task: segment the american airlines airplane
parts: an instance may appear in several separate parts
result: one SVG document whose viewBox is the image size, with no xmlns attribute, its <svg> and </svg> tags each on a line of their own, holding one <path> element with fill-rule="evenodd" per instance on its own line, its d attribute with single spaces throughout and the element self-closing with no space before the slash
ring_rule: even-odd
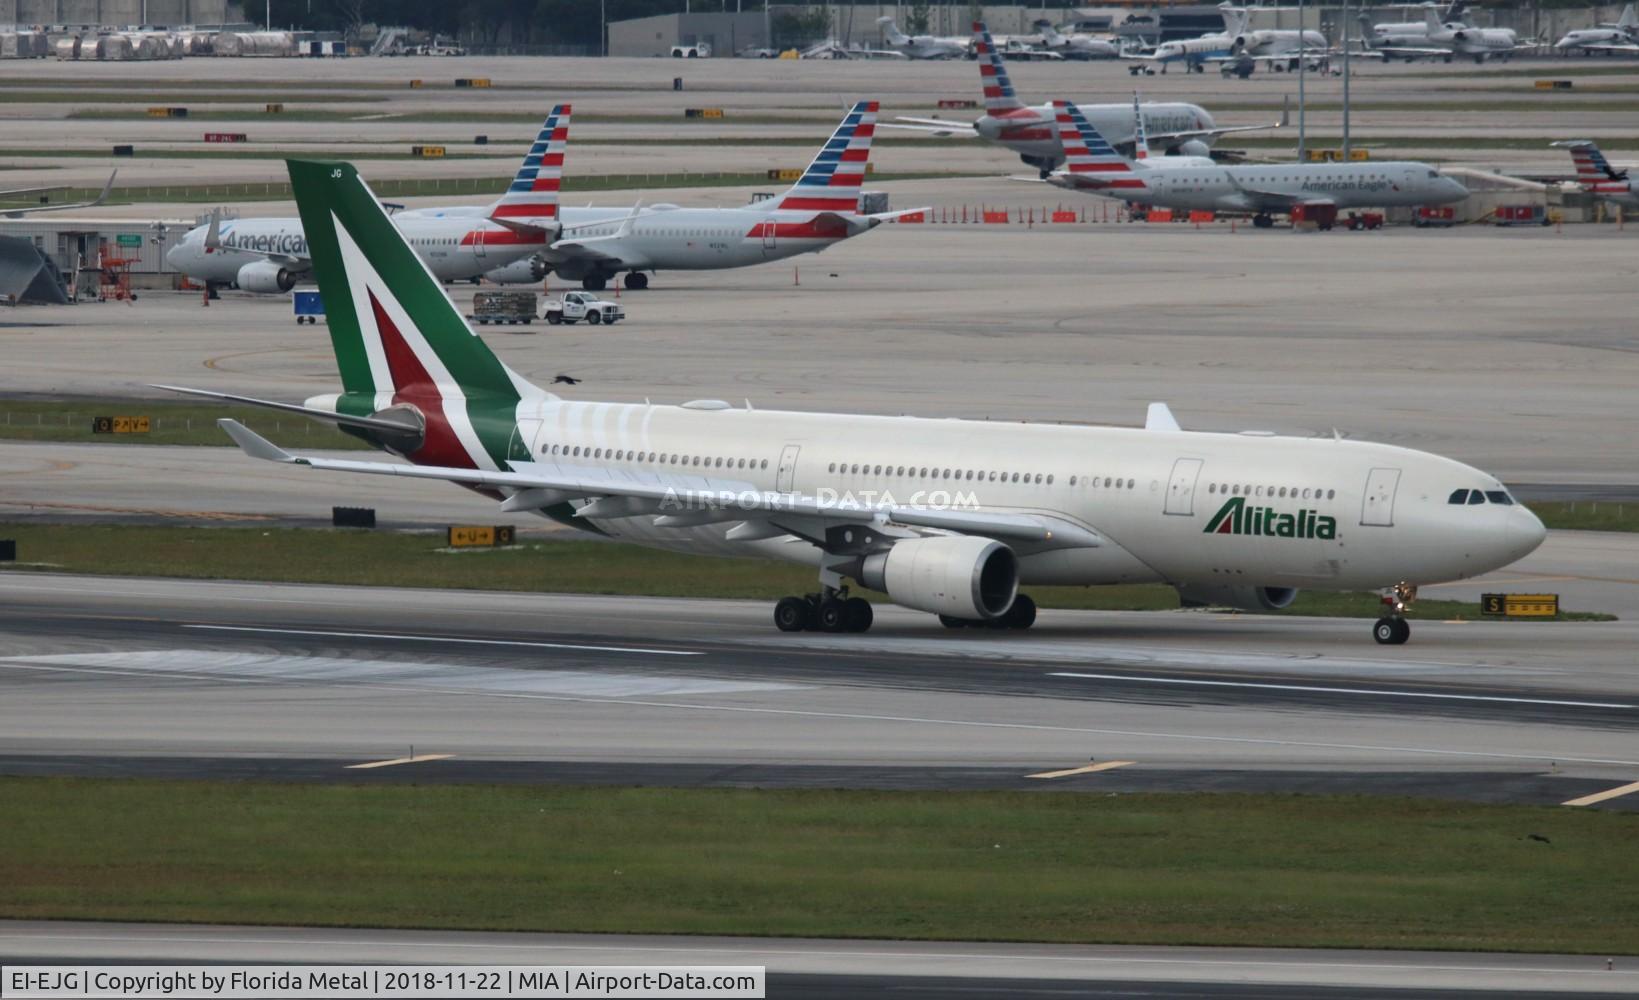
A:
<svg viewBox="0 0 1639 1000">
<path fill-rule="evenodd" d="M 1577 180 L 1587 191 L 1603 201 L 1618 205 L 1626 211 L 1639 211 L 1639 179 L 1631 178 L 1629 169 L 1618 169 L 1612 166 L 1593 140 L 1569 140 L 1552 143 L 1554 147 L 1567 149 L 1571 155 L 1577 171 Z"/>
<path fill-rule="evenodd" d="M 885 127 L 914 130 L 941 136 L 962 135 L 1000 145 L 1018 154 L 1022 161 L 1038 170 L 1043 178 L 1065 160 L 1050 105 L 1026 106 L 1016 95 L 1005 65 L 984 23 L 975 21 L 973 27 L 986 113 L 971 123 L 903 116 Z M 1273 128 L 1280 124 L 1218 128 L 1209 114 L 1194 103 L 1148 103 L 1142 109 L 1150 141 L 1168 153 L 1210 156 L 1210 145 L 1224 134 Z M 1133 139 L 1131 114 L 1125 104 L 1080 105 L 1081 113 L 1096 123 L 1120 146 L 1128 146 Z"/>
<path fill-rule="evenodd" d="M 901 31 L 892 15 L 878 18 L 877 23 L 883 27 L 885 43 L 890 49 L 910 59 L 918 60 L 964 58 L 969 54 L 969 43 L 964 39 L 952 37 L 940 37 L 926 34 L 911 36 Z"/>
<path fill-rule="evenodd" d="M 1617 22 L 1601 24 L 1596 28 L 1571 30 L 1555 43 L 1555 48 L 1564 53 L 1580 51 L 1585 55 L 1601 52 L 1608 56 L 1617 53 L 1639 53 L 1639 15 L 1633 2 L 1625 6 Z"/>
<path fill-rule="evenodd" d="M 935 614 L 946 627 L 1028 628 L 1036 609 L 1020 585 L 1165 582 L 1186 602 L 1268 609 L 1287 606 L 1300 589 L 1386 591 L 1384 616 L 1372 627 L 1377 643 L 1403 644 L 1411 632 L 1401 612 L 1421 584 L 1473 577 L 1516 561 L 1540 545 L 1545 528 L 1493 475 L 1432 453 L 1349 440 L 1184 432 L 1163 404 L 1152 404 L 1145 429 L 753 410 L 706 399 L 676 406 L 570 400 L 540 389 L 506 367 L 471 330 L 350 164 L 292 160 L 288 165 L 329 319 L 343 390 L 296 405 L 183 389 L 207 397 L 264 405 L 330 422 L 408 461 L 374 462 L 291 454 L 230 419 L 218 421 L 247 455 L 301 469 L 448 481 L 488 496 L 506 512 L 530 512 L 599 534 L 677 552 L 776 558 L 811 566 L 819 577 L 816 593 L 783 597 L 772 610 L 779 630 L 865 631 L 872 622 L 871 605 L 849 591 L 849 580 L 905 607 Z"/>
<path fill-rule="evenodd" d="M 475 279 L 488 272 L 534 256 L 564 232 L 557 215 L 561 167 L 571 116 L 570 105 L 558 105 L 548 116 L 507 191 L 497 201 L 460 217 L 444 218 L 422 213 L 403 213 L 397 223 L 410 243 L 442 282 Z M 210 221 L 191 230 L 165 254 L 171 266 L 209 287 L 235 286 L 244 291 L 267 294 L 286 293 L 312 271 L 310 248 L 300 218 L 272 218 L 237 220 L 221 223 L 214 214 Z"/>
<path fill-rule="evenodd" d="M 488 275 L 494 281 L 540 281 L 545 270 L 597 291 L 616 275 L 625 272 L 625 287 L 635 290 L 648 288 L 649 273 L 664 270 L 715 270 L 750 266 L 807 253 L 817 253 L 899 216 L 926 210 L 921 208 L 871 214 L 859 213 L 860 194 L 874 134 L 878 102 L 862 101 L 852 107 L 797 181 L 785 192 L 746 206 L 723 208 L 687 208 L 666 204 L 613 207 L 564 207 L 561 216 L 566 227 L 584 235 L 555 242 L 541 250 L 534 263 L 524 262 Z M 425 212 L 422 217 L 437 218 L 443 213 Z"/>
<path fill-rule="evenodd" d="M 1163 158 L 1138 164 L 1117 153 L 1074 104 L 1056 100 L 1058 126 L 1068 157 L 1065 167 L 1047 178 L 1056 186 L 1118 198 L 1133 203 L 1174 209 L 1248 213 L 1259 228 L 1273 226 L 1273 214 L 1288 213 L 1300 206 L 1330 206 L 1336 208 L 1437 205 L 1461 201 L 1470 194 L 1465 187 L 1426 164 L 1406 161 L 1297 164 L 1190 165 L 1173 167 Z"/>
</svg>

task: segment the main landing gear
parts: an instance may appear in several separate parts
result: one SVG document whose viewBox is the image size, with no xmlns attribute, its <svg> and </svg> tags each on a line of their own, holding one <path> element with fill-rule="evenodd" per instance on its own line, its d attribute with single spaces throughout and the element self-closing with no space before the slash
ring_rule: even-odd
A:
<svg viewBox="0 0 1639 1000">
<path fill-rule="evenodd" d="M 1272 216 L 1266 213 L 1259 213 L 1253 217 L 1252 221 L 1255 228 L 1267 229 L 1272 228 L 1274 224 L 1274 220 Z"/>
<path fill-rule="evenodd" d="M 818 631 L 837 633 L 850 632 L 859 633 L 868 631 L 875 617 L 871 604 L 864 599 L 848 596 L 845 589 L 826 588 L 824 593 L 799 596 L 789 596 L 777 601 L 774 612 L 774 620 L 778 629 L 785 632 Z"/>
<path fill-rule="evenodd" d="M 1385 615 L 1374 623 L 1373 634 L 1376 643 L 1387 645 L 1405 644 L 1410 634 L 1409 624 L 1403 616 L 1406 609 L 1416 599 L 1417 589 L 1415 585 L 1402 582 L 1393 587 L 1390 593 L 1380 598 L 1386 609 Z"/>
<path fill-rule="evenodd" d="M 632 271 L 627 274 L 624 280 L 625 288 L 629 290 L 642 290 L 647 289 L 649 282 L 648 276 L 642 272 Z"/>
<path fill-rule="evenodd" d="M 955 629 L 965 628 L 1014 629 L 1021 630 L 1030 628 L 1036 620 L 1037 608 L 1034 601 L 1025 594 L 1018 594 L 1008 611 L 998 618 L 987 620 L 964 619 L 947 615 L 940 615 L 939 620 L 946 628 Z"/>
</svg>

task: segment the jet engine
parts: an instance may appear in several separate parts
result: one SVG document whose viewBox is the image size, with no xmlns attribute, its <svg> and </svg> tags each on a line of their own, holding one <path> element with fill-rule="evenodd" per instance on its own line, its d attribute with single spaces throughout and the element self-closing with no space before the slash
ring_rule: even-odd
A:
<svg viewBox="0 0 1639 1000">
<path fill-rule="evenodd" d="M 237 273 L 235 281 L 240 290 L 262 294 L 270 294 L 287 292 L 294 288 L 298 275 L 270 261 L 261 260 L 244 265 Z"/>
<path fill-rule="evenodd" d="M 895 603 L 918 610 L 960 618 L 990 620 L 1005 615 L 1012 605 L 1018 588 L 1018 561 L 1011 549 L 993 540 L 969 536 L 942 536 L 901 540 L 884 551 L 865 556 L 855 576 L 863 586 L 887 593 Z"/>
<path fill-rule="evenodd" d="M 1174 151 L 1177 155 L 1203 157 L 1210 157 L 1212 153 L 1211 147 L 1201 140 L 1192 139 L 1182 143 L 1176 147 Z"/>
<path fill-rule="evenodd" d="M 1185 585 L 1176 587 L 1179 594 L 1181 605 L 1185 607 L 1226 607 L 1250 611 L 1266 611 L 1286 608 L 1294 601 L 1298 593 L 1297 589 L 1241 585 Z"/>
<path fill-rule="evenodd" d="M 538 255 L 531 256 L 491 270 L 485 273 L 484 277 L 497 284 L 530 284 L 542 282 L 550 272 L 549 265 Z"/>
</svg>

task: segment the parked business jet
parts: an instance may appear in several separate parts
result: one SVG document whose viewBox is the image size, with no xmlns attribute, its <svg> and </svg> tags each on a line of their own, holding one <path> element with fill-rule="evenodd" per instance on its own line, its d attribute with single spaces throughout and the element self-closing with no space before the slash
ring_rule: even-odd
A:
<svg viewBox="0 0 1639 1000">
<path fill-rule="evenodd" d="M 1118 57 L 1121 51 L 1116 44 L 1106 39 L 1083 33 L 1068 35 L 1061 34 L 1049 19 L 1041 19 L 1032 23 L 1040 32 L 1042 47 L 1048 51 L 1058 53 L 1065 58 L 1086 60 Z"/>
<path fill-rule="evenodd" d="M 1639 180 L 1630 176 L 1630 170 L 1613 167 L 1593 140 L 1570 140 L 1552 143 L 1554 147 L 1567 149 L 1571 155 L 1577 171 L 1576 179 L 1587 191 L 1603 201 L 1618 205 L 1626 211 L 1639 211 Z"/>
<path fill-rule="evenodd" d="M 1639 53 L 1639 16 L 1634 3 L 1628 3 L 1616 23 L 1602 23 L 1595 28 L 1572 30 L 1555 43 L 1555 48 L 1564 53 L 1580 51 L 1585 55 L 1601 52 L 1607 55 L 1618 53 Z"/>
<path fill-rule="evenodd" d="M 1405 42 L 1375 35 L 1366 39 L 1366 45 L 1377 55 L 1388 61 L 1395 57 L 1410 59 L 1421 57 L 1440 58 L 1449 63 L 1458 55 L 1470 57 L 1479 65 L 1492 56 L 1510 58 L 1518 46 L 1517 32 L 1508 28 L 1477 28 L 1458 20 L 1442 22 L 1435 6 L 1431 4 L 1425 8 L 1424 30 L 1420 38 L 1410 35 L 1401 36 Z"/>
<path fill-rule="evenodd" d="M 107 200 L 117 173 L 116 169 L 111 172 L 100 193 L 92 200 L 75 203 L 52 204 L 40 196 L 68 189 L 68 185 L 60 185 L 0 190 L 0 202 L 13 201 L 28 198 L 38 199 L 35 204 L 15 207 L 0 207 L 0 217 L 18 218 L 34 214 L 100 206 Z"/>
<path fill-rule="evenodd" d="M 435 212 L 404 212 L 396 222 L 406 238 L 440 281 L 474 280 L 491 270 L 533 257 L 564 232 L 557 214 L 561 166 L 571 118 L 571 106 L 559 105 L 548 116 L 507 191 L 495 202 L 446 219 Z M 235 286 L 247 292 L 271 294 L 287 292 L 307 277 L 312 269 L 310 247 L 300 218 L 245 219 L 221 222 L 214 214 L 210 221 L 189 231 L 165 256 L 171 266 L 209 287 Z"/>
<path fill-rule="evenodd" d="M 877 19 L 877 23 L 882 26 L 886 46 L 912 60 L 965 58 L 969 53 L 969 41 L 956 37 L 942 37 L 925 34 L 910 36 L 900 30 L 893 16 L 885 16 Z"/>
<path fill-rule="evenodd" d="M 943 136 L 968 136 L 1002 146 L 1018 154 L 1022 161 L 1038 170 L 1043 179 L 1065 159 L 1050 105 L 1026 106 L 1016 95 L 1004 62 L 983 22 L 974 22 L 973 27 L 986 113 L 970 124 L 931 118 L 899 117 L 888 127 L 913 130 Z M 1208 112 L 1191 103 L 1148 103 L 1142 108 L 1150 142 L 1168 153 L 1208 156 L 1212 143 L 1225 134 L 1278 127 L 1279 123 L 1253 126 L 1217 127 Z M 1126 104 L 1092 104 L 1079 106 L 1090 121 L 1096 121 L 1119 146 L 1129 147 L 1133 138 L 1131 115 Z"/>
<path fill-rule="evenodd" d="M 908 608 L 937 614 L 944 625 L 1027 628 L 1036 612 L 1020 585 L 1165 582 L 1185 601 L 1267 609 L 1287 606 L 1299 589 L 1388 591 L 1387 611 L 1372 629 L 1378 643 L 1402 644 L 1410 631 L 1401 613 L 1419 585 L 1472 577 L 1509 564 L 1537 548 L 1544 526 L 1493 477 L 1456 461 L 1409 449 L 1349 440 L 1183 432 L 1163 404 L 1152 404 L 1144 429 L 752 410 L 709 400 L 674 406 L 569 400 L 536 387 L 505 366 L 474 333 L 350 164 L 292 160 L 289 169 L 327 309 L 343 392 L 289 405 L 199 390 L 180 390 L 307 414 L 408 459 L 404 464 L 289 454 L 231 419 L 218 421 L 247 455 L 300 468 L 451 481 L 490 497 L 506 512 L 532 512 L 588 531 L 658 548 L 705 554 L 760 556 L 808 564 L 819 574 L 816 593 L 779 600 L 773 618 L 780 630 L 864 631 L 872 623 L 871 607 L 847 589 L 850 580 Z"/>
<path fill-rule="evenodd" d="M 687 208 L 664 204 L 621 207 L 564 207 L 562 215 L 565 225 L 584 235 L 554 242 L 539 253 L 542 268 L 591 290 L 601 289 L 616 275 L 625 272 L 625 286 L 636 291 L 648 287 L 649 273 L 664 270 L 713 270 L 744 267 L 824 250 L 845 239 L 862 234 L 891 219 L 925 209 L 863 214 L 859 210 L 860 193 L 873 139 L 878 102 L 862 100 L 852 107 L 797 181 L 787 191 L 751 205 L 725 208 Z M 505 271 L 490 272 L 491 280 L 541 280 L 521 263 Z"/>
<path fill-rule="evenodd" d="M 1166 208 L 1250 214 L 1258 228 L 1272 227 L 1274 214 L 1288 213 L 1300 206 L 1329 206 L 1340 208 L 1435 205 L 1461 201 L 1469 195 L 1465 187 L 1426 164 L 1415 162 L 1366 162 L 1301 164 L 1165 166 L 1165 160 L 1136 163 L 1117 153 L 1074 104 L 1057 100 L 1054 105 L 1062 141 L 1069 155 L 1065 167 L 1049 176 L 1049 182 L 1068 189 L 1110 196 L 1132 203 Z"/>
</svg>

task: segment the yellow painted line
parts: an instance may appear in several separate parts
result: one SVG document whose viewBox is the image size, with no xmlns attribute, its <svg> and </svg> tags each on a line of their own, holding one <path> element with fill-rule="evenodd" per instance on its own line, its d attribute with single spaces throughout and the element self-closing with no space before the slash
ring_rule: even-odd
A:
<svg viewBox="0 0 1639 1000">
<path fill-rule="evenodd" d="M 1564 802 L 1562 805 L 1571 806 L 1586 806 L 1623 796 L 1639 791 L 1639 782 L 1634 782 L 1629 784 L 1602 791 Z"/>
<path fill-rule="evenodd" d="M 1043 772 L 1026 775 L 1027 778 L 1038 779 L 1050 779 L 1082 774 L 1098 772 L 1131 765 L 1135 763 L 1134 761 L 1107 761 L 1071 769 Z"/>
<path fill-rule="evenodd" d="M 367 769 L 452 758 L 454 754 L 425 754 L 386 760 L 369 762 L 352 765 L 348 765 L 346 769 Z"/>
</svg>

